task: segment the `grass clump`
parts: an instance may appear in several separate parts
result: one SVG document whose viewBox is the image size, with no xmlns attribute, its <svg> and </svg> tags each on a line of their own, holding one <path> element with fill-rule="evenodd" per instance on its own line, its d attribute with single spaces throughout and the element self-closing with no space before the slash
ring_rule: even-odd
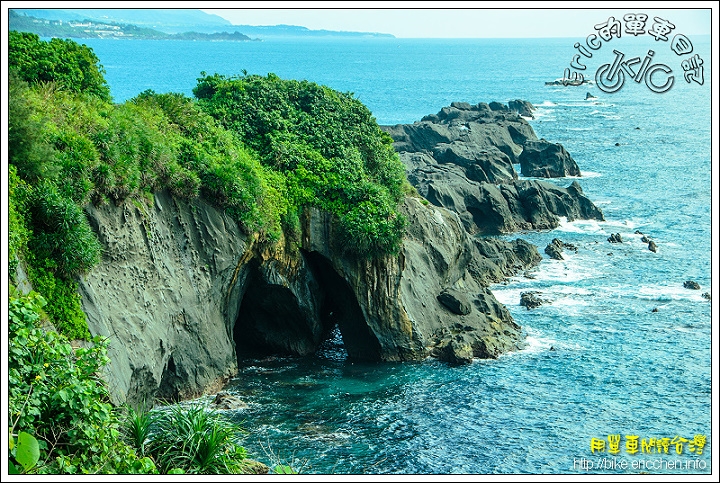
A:
<svg viewBox="0 0 720 483">
<path fill-rule="evenodd" d="M 152 458 L 160 472 L 166 474 L 230 474 L 247 473 L 258 464 L 248 459 L 246 451 L 237 441 L 240 430 L 236 425 L 205 405 L 197 403 L 189 405 L 176 405 L 151 411 L 144 408 L 135 409 L 128 407 L 124 424 L 126 440 L 141 454 Z"/>
</svg>

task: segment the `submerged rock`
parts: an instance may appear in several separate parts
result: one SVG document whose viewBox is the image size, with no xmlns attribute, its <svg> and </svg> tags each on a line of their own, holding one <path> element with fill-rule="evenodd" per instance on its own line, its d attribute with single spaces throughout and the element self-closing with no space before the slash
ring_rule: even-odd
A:
<svg viewBox="0 0 720 483">
<path fill-rule="evenodd" d="M 249 407 L 248 404 L 243 401 L 239 398 L 230 394 L 226 391 L 222 391 L 217 393 L 212 403 L 211 402 L 211 407 L 215 409 L 226 410 L 232 410 L 245 409 Z"/>
</svg>

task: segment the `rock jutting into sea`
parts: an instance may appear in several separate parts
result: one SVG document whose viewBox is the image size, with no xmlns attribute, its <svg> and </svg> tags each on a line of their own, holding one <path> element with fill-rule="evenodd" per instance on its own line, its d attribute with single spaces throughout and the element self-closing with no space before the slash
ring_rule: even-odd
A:
<svg viewBox="0 0 720 483">
<path fill-rule="evenodd" d="M 522 347 L 522 334 L 505 307 L 496 300 L 486 286 L 538 263 L 541 257 L 534 246 L 526 242 L 474 238 L 466 232 L 457 214 L 436 206 L 425 206 L 419 198 L 407 197 L 401 208 L 409 223 L 400 255 L 364 260 L 343 255 L 335 222 L 329 213 L 309 207 L 302 216 L 302 246 L 298 251 L 270 250 L 243 233 L 231 218 L 202 200 L 181 201 L 164 192 L 154 194 L 154 205 L 141 208 L 132 203 L 86 207 L 105 251 L 101 262 L 78 283 L 91 334 L 110 337 L 109 364 L 106 376 L 113 401 L 137 403 L 154 398 L 180 401 L 218 390 L 239 371 L 238 359 L 255 354 L 311 355 L 337 325 L 340 330 L 348 355 L 354 359 L 395 361 L 423 359 L 430 355 L 453 362 L 469 360 L 456 339 L 469 343 L 471 357 L 492 357 Z"/>
<path fill-rule="evenodd" d="M 458 213 L 466 229 L 472 234 L 500 234 L 528 230 L 554 229 L 558 226 L 560 217 L 566 217 L 568 221 L 579 219 L 605 220 L 602 212 L 585 195 L 576 179 L 565 188 L 540 180 L 521 180 L 513 165 L 526 163 L 522 173 L 529 171 L 532 176 L 545 177 L 580 176 L 580 171 L 575 162 L 563 147 L 538 138 L 526 120 L 507 106 L 497 103 L 471 105 L 463 102 L 455 102 L 433 115 L 425 116 L 420 122 L 390 126 L 380 126 L 393 138 L 395 148 L 406 167 L 408 179 L 421 195 L 434 204 Z M 516 109 L 521 101 L 513 101 L 513 105 Z"/>
</svg>

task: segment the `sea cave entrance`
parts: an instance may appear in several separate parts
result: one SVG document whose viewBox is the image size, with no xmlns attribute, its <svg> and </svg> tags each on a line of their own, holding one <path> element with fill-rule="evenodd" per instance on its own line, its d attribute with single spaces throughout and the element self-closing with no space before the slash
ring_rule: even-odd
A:
<svg viewBox="0 0 720 483">
<path fill-rule="evenodd" d="M 345 357 L 352 359 L 380 360 L 380 344 L 368 326 L 362 311 L 353 291 L 347 281 L 339 275 L 325 257 L 315 252 L 300 251 L 306 268 L 295 273 L 290 281 L 277 275 L 271 268 L 252 260 L 247 282 L 247 286 L 232 333 L 240 366 L 244 358 L 257 358 L 275 355 L 309 355 L 320 351 L 321 358 L 331 354 L 333 359 Z"/>
</svg>

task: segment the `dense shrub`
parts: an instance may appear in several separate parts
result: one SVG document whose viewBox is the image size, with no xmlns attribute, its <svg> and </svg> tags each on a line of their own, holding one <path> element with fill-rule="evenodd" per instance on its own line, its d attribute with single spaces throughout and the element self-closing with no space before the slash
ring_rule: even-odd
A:
<svg viewBox="0 0 720 483">
<path fill-rule="evenodd" d="M 227 77 L 216 74 L 200 78 L 194 92 L 199 106 L 240 137 L 242 141 L 256 152 L 266 167 L 285 176 L 290 215 L 303 205 L 318 206 L 336 215 L 345 238 L 344 248 L 359 255 L 376 255 L 398 252 L 405 220 L 397 210 L 403 196 L 404 170 L 392 146 L 392 139 L 381 131 L 368 109 L 350 93 L 343 93 L 306 81 L 283 80 L 273 74 L 262 76 Z"/>
<path fill-rule="evenodd" d="M 37 111 L 32 104 L 32 100 L 29 98 L 30 90 L 28 84 L 18 77 L 15 71 L 10 71 L 9 75 L 8 98 L 8 153 L 10 161 L 15 165 L 21 177 L 30 180 L 53 177 L 57 174 L 54 163 L 54 152 L 51 146 L 44 141 L 44 119 L 36 115 Z"/>
<path fill-rule="evenodd" d="M 31 233 L 27 226 L 26 217 L 25 200 L 28 189 L 27 184 L 18 177 L 15 166 L 10 165 L 8 169 L 8 251 L 9 274 L 12 276 L 17 268 L 18 264 L 20 258 L 24 258 L 27 247 L 27 242 Z"/>
<path fill-rule="evenodd" d="M 33 236 L 30 241 L 32 248 L 38 259 L 50 259 L 54 261 L 56 271 L 61 275 L 69 278 L 86 273 L 91 268 L 99 261 L 101 247 L 81 208 L 70 199 L 63 197 L 53 182 L 41 181 L 35 187 L 28 203 L 28 208 L 32 215 Z"/>
<path fill-rule="evenodd" d="M 211 116 L 199 109 L 193 100 L 181 94 L 157 94 L 152 91 L 145 91 L 130 102 L 147 109 L 159 109 L 164 115 L 169 127 L 179 136 L 178 165 L 192 173 L 200 180 L 200 191 L 204 197 L 226 211 L 249 232 L 258 232 L 263 240 L 278 241 L 282 230 L 281 221 L 288 211 L 284 193 L 284 179 L 272 176 L 259 162 L 255 154 L 249 151 L 235 135 L 218 124 Z"/>
</svg>

